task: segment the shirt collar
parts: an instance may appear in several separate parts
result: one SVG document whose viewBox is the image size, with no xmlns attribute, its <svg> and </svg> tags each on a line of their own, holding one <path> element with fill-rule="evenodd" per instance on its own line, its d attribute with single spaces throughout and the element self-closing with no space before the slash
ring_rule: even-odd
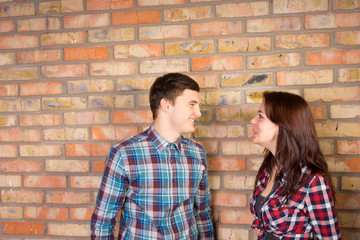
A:
<svg viewBox="0 0 360 240">
<path fill-rule="evenodd" d="M 180 152 L 181 150 L 181 136 L 173 143 L 172 143 L 168 141 L 159 134 L 156 130 L 153 123 L 151 125 L 147 131 L 147 133 L 154 145 L 156 149 L 160 152 L 161 152 L 167 147 L 173 144 L 175 145 L 177 150 Z"/>
</svg>

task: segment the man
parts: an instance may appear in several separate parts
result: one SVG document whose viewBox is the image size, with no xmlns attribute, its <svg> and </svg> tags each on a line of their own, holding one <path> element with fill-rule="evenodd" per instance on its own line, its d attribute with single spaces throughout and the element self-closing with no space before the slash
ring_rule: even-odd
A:
<svg viewBox="0 0 360 240">
<path fill-rule="evenodd" d="M 200 107 L 199 86 L 191 77 L 178 73 L 170 73 L 156 79 L 150 90 L 150 106 L 154 121 L 146 131 L 126 139 L 112 147 L 107 159 L 103 177 L 91 222 L 91 239 L 114 239 L 114 226 L 118 211 L 121 210 L 119 239 L 138 239 L 147 240 L 162 239 L 167 240 L 214 239 L 210 210 L 210 193 L 208 185 L 206 159 L 204 148 L 196 142 L 181 135 L 195 131 L 194 120 L 201 116 Z"/>
</svg>

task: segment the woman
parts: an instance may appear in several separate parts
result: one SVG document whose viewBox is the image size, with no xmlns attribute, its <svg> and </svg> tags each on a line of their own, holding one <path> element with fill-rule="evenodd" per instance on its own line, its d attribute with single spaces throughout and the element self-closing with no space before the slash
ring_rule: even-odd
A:
<svg viewBox="0 0 360 240">
<path fill-rule="evenodd" d="M 339 228 L 334 207 L 334 192 L 326 162 L 319 146 L 310 109 L 305 100 L 301 96 L 283 92 L 265 92 L 263 101 L 256 116 L 251 120 L 254 135 L 253 142 L 265 147 L 265 157 L 256 177 L 254 191 L 250 205 L 250 209 L 255 219 L 251 227 L 260 229 L 258 239 L 312 239 L 315 235 L 316 239 L 341 239 Z"/>
</svg>

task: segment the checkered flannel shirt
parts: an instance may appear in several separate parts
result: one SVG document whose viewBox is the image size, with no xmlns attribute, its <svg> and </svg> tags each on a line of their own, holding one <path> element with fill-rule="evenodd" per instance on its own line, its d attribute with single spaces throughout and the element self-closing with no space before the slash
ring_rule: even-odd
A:
<svg viewBox="0 0 360 240">
<path fill-rule="evenodd" d="M 256 215 L 254 207 L 257 196 L 265 189 L 269 173 L 265 171 L 259 176 L 259 183 L 253 194 L 250 205 L 250 209 L 255 219 L 251 227 L 260 229 L 258 239 L 263 239 L 266 231 L 281 239 L 293 240 L 297 239 L 301 240 L 312 239 L 313 235 L 318 239 L 336 240 L 341 239 L 340 232 L 336 215 L 332 193 L 328 183 L 321 174 L 317 174 L 308 182 L 298 190 L 296 194 L 291 196 L 287 205 L 280 208 L 282 201 L 284 197 L 278 195 L 283 185 L 277 182 L 269 195 L 265 199 L 260 212 L 261 220 Z M 304 181 L 310 172 L 306 166 L 302 166 L 302 172 L 301 181 Z"/>
<path fill-rule="evenodd" d="M 204 148 L 196 142 L 182 136 L 175 143 L 170 143 L 158 134 L 152 124 L 148 130 L 127 139 L 112 147 L 107 159 L 102 181 L 97 198 L 96 204 L 91 221 L 91 239 L 114 239 L 114 227 L 118 211 L 121 210 L 119 239 L 146 239 L 150 240 L 159 239 L 173 240 L 186 239 L 214 239 L 210 210 L 210 193 L 208 185 L 206 159 Z"/>
</svg>

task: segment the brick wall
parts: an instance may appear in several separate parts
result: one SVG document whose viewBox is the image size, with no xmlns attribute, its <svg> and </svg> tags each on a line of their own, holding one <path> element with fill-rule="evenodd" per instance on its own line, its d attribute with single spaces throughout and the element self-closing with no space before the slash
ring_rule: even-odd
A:
<svg viewBox="0 0 360 240">
<path fill-rule="evenodd" d="M 337 208 L 340 225 L 345 240 L 360 238 L 360 85 L 360 0 L 263 0 L 255 1 L 195 0 L 30 0 L 24 1 L 0 0 L 0 222 L 0 239 L 89 239 L 89 223 L 102 173 L 106 156 L 111 145 L 148 127 L 152 120 L 148 103 L 148 90 L 155 78 L 167 72 L 183 72 L 197 80 L 202 88 L 202 117 L 197 124 L 197 130 L 192 136 L 204 145 L 208 154 L 209 176 L 213 199 L 212 203 L 218 239 L 255 239 L 256 233 L 249 228 L 252 218 L 248 209 L 255 174 L 261 161 L 262 148 L 251 143 L 251 131 L 250 120 L 257 110 L 263 90 L 282 90 L 300 94 L 309 102 L 313 112 L 322 149 L 328 161 L 337 192 Z"/>
</svg>

